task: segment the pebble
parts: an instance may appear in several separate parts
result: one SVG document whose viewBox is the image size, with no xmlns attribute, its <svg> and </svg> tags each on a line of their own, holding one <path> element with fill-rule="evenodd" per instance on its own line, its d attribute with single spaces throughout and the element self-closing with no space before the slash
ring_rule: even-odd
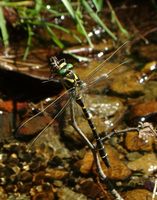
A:
<svg viewBox="0 0 157 200">
<path fill-rule="evenodd" d="M 3 200 L 7 200 L 7 196 L 9 196 L 5 193 L 5 189 L 4 191 L 3 187 L 0 186 L 0 199 Z"/>
<path fill-rule="evenodd" d="M 148 115 L 152 113 L 156 113 L 157 111 L 157 101 L 149 101 L 141 103 L 140 103 L 133 106 L 131 110 L 132 116 L 135 117 L 139 117 Z"/>
<path fill-rule="evenodd" d="M 140 73 L 132 70 L 128 71 L 126 71 L 122 73 L 118 76 L 114 80 L 110 86 L 112 91 L 118 94 L 127 97 L 125 96 L 130 96 L 141 95 L 144 91 L 144 85 L 139 82 Z"/>
<path fill-rule="evenodd" d="M 104 199 L 106 197 L 105 195 L 107 195 L 107 191 L 106 194 L 104 194 L 105 192 L 105 190 L 102 191 L 102 190 L 98 183 L 93 181 L 94 180 L 85 179 L 80 182 L 80 186 L 79 191 L 84 194 L 89 198 L 96 199 L 101 197 L 101 195 Z"/>
<path fill-rule="evenodd" d="M 54 193 L 52 192 L 37 192 L 32 198 L 32 200 L 54 200 L 55 198 Z"/>
<path fill-rule="evenodd" d="M 31 182 L 33 177 L 31 173 L 27 171 L 23 171 L 18 174 L 18 179 L 22 181 L 23 182 Z"/>
<path fill-rule="evenodd" d="M 84 156 L 82 160 L 77 161 L 75 164 L 76 167 L 79 168 L 80 172 L 83 174 L 89 174 L 92 169 L 94 159 L 93 158 L 92 152 L 91 151 L 87 151 Z"/>
<path fill-rule="evenodd" d="M 151 61 L 153 60 L 157 60 L 157 56 L 155 52 L 156 52 L 157 48 L 157 45 L 152 43 L 147 44 L 149 45 L 140 45 L 138 49 L 138 53 L 140 57 L 144 58 Z"/>
<path fill-rule="evenodd" d="M 122 102 L 120 98 L 109 97 L 102 95 L 86 95 L 84 100 L 86 108 L 88 109 L 92 116 L 92 119 L 99 133 L 113 129 L 117 123 L 123 116 L 125 111 L 125 107 Z M 69 113 L 67 113 L 66 121 L 64 129 L 64 134 L 70 142 L 69 141 L 69 146 L 72 148 L 70 145 L 74 146 L 75 143 L 76 148 L 81 146 L 82 148 L 85 144 L 84 141 L 74 129 L 70 123 L 71 118 Z M 94 139 L 93 136 L 92 132 L 83 114 L 81 109 L 76 107 L 76 114 L 75 118 L 78 125 L 89 140 L 91 141 Z"/>
<path fill-rule="evenodd" d="M 108 155 L 109 160 L 111 167 L 109 168 L 106 167 L 104 163 L 100 162 L 102 163 L 102 168 L 104 172 L 110 179 L 117 180 L 123 180 L 127 178 L 131 175 L 132 172 L 131 171 L 125 163 L 121 160 L 120 161 L 120 156 L 118 152 L 117 153 L 116 149 L 108 145 L 107 147 L 106 145 L 106 151 Z"/>
<path fill-rule="evenodd" d="M 48 178 L 48 176 L 52 178 L 53 179 L 55 179 L 60 180 L 68 176 L 69 172 L 68 174 L 68 171 L 63 170 L 65 169 L 51 168 L 53 169 L 46 169 L 46 173 L 45 176 L 47 176 Z"/>
<path fill-rule="evenodd" d="M 145 200 L 152 199 L 152 193 L 147 190 L 143 189 L 136 189 L 129 191 L 125 193 L 124 198 L 126 200 Z M 157 196 L 156 196 L 154 200 L 157 200 Z"/>
<path fill-rule="evenodd" d="M 78 193 L 66 187 L 61 187 L 63 188 L 59 189 L 57 193 L 58 195 L 59 200 L 75 200 L 73 199 L 78 200 L 87 200 L 87 197 L 84 195 L 80 193 Z"/>
<path fill-rule="evenodd" d="M 148 153 L 144 155 L 137 159 L 133 161 L 128 162 L 127 166 L 130 167 L 128 168 L 134 171 L 140 171 L 147 175 L 150 175 L 154 173 L 155 171 L 156 173 L 157 167 L 157 161 L 156 154 L 154 153 Z"/>
<path fill-rule="evenodd" d="M 153 141 L 154 141 L 152 137 L 148 137 L 147 142 L 141 138 L 139 138 L 139 134 L 136 132 L 128 132 L 125 139 L 125 144 L 126 148 L 130 151 L 141 151 L 139 150 L 146 151 L 152 151 L 153 149 Z"/>
</svg>

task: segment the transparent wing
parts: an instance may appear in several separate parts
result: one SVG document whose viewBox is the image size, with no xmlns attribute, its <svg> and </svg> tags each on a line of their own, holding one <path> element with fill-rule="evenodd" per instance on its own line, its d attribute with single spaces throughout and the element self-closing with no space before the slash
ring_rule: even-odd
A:
<svg viewBox="0 0 157 200">
<path fill-rule="evenodd" d="M 62 114 L 64 110 L 68 105 L 72 97 L 71 98 L 70 93 L 72 89 L 71 89 L 67 91 L 66 91 L 56 99 L 44 108 L 39 112 L 23 122 L 16 130 L 15 133 L 16 137 L 23 137 L 25 138 L 33 135 L 38 134 L 38 138 L 55 120 L 58 117 Z"/>
<path fill-rule="evenodd" d="M 64 105 L 53 118 L 44 128 L 41 132 L 40 130 L 40 132 L 37 136 L 28 146 L 29 149 L 40 137 L 48 127 L 52 125 L 56 118 L 57 118 L 62 114 L 65 109 L 69 104 L 71 102 L 72 96 L 70 96 L 70 97 L 66 102 Z"/>
<path fill-rule="evenodd" d="M 112 57 L 116 54 L 125 46 L 130 42 L 128 41 L 127 41 L 124 43 L 118 48 L 106 59 L 99 65 L 87 75 L 87 76 L 84 80 L 84 82 L 88 85 L 90 85 L 93 81 L 93 77 L 96 77 L 96 75 L 99 71 L 100 73 L 100 70 L 105 70 L 105 64 L 110 60 L 111 60 Z M 119 66 L 118 66 L 114 68 L 110 71 L 106 73 L 107 77 L 109 77 L 107 76 L 113 72 L 111 71 L 113 71 L 119 67 Z M 119 65 L 121 66 L 122 64 Z"/>
<path fill-rule="evenodd" d="M 99 83 L 109 78 L 111 74 L 115 71 L 120 67 L 129 62 L 129 60 L 125 60 L 125 61 L 119 64 L 118 64 L 105 73 L 104 72 L 101 76 L 95 77 L 97 76 L 93 77 L 92 81 L 91 79 L 89 83 L 89 80 L 86 84 L 86 88 L 85 86 L 84 91 L 86 91 L 92 87 L 92 86 L 96 86 L 96 84 L 101 84 Z"/>
</svg>

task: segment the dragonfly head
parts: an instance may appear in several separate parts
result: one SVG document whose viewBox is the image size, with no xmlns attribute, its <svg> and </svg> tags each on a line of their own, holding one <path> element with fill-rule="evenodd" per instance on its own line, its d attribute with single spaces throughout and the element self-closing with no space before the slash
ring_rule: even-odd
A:
<svg viewBox="0 0 157 200">
<path fill-rule="evenodd" d="M 51 57 L 50 60 L 50 66 L 51 74 L 53 75 L 55 75 L 53 74 L 62 76 L 66 75 L 67 72 L 73 68 L 73 65 L 69 63 L 70 64 L 67 64 L 65 59 L 58 60 L 56 57 Z"/>
</svg>

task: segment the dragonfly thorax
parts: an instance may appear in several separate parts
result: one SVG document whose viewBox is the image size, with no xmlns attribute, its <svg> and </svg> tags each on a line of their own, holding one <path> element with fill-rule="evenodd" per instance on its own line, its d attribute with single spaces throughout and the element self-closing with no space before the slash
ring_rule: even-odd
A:
<svg viewBox="0 0 157 200">
<path fill-rule="evenodd" d="M 69 70 L 64 77 L 63 76 L 62 82 L 66 89 L 76 88 L 80 88 L 82 84 L 82 82 L 79 77 L 78 77 L 76 73 L 73 72 L 75 71 Z"/>
</svg>

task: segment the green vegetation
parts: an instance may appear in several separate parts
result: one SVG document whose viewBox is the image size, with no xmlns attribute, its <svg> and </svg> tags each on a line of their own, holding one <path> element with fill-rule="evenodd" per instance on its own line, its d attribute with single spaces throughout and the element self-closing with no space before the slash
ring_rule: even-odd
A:
<svg viewBox="0 0 157 200">
<path fill-rule="evenodd" d="M 14 10 L 17 18 L 12 25 L 14 28 L 18 26 L 25 30 L 27 34 L 27 39 L 25 52 L 24 59 L 26 59 L 28 55 L 30 47 L 31 47 L 33 38 L 41 38 L 37 34 L 35 30 L 38 28 L 42 28 L 46 33 L 52 42 L 52 43 L 62 49 L 65 45 L 63 41 L 57 36 L 56 31 L 58 30 L 64 33 L 64 32 L 70 34 L 77 42 L 81 43 L 85 38 L 92 49 L 93 45 L 91 39 L 88 34 L 89 31 L 87 27 L 88 23 L 85 18 L 86 16 L 90 16 L 90 20 L 92 21 L 102 28 L 103 31 L 110 37 L 114 40 L 118 40 L 117 39 L 116 35 L 111 31 L 106 23 L 101 18 L 101 12 L 104 6 L 103 4 L 103 0 L 90 0 L 92 1 L 83 0 L 77 1 L 63 0 L 59 3 L 56 1 L 50 1 L 51 4 L 46 4 L 44 0 L 26 1 L 16 1 L 2 0 L 0 3 L 0 19 L 1 39 L 5 47 L 8 47 L 10 43 L 10 34 L 8 30 L 7 18 L 5 12 L 6 9 L 10 9 Z M 64 25 L 56 22 L 54 18 L 62 17 L 62 16 L 71 18 L 71 23 L 74 24 L 76 28 L 75 32 L 70 29 L 70 27 L 64 27 Z M 123 28 L 116 15 L 109 1 L 107 1 L 107 4 L 112 16 L 114 22 L 123 34 L 128 36 L 128 32 Z"/>
</svg>

